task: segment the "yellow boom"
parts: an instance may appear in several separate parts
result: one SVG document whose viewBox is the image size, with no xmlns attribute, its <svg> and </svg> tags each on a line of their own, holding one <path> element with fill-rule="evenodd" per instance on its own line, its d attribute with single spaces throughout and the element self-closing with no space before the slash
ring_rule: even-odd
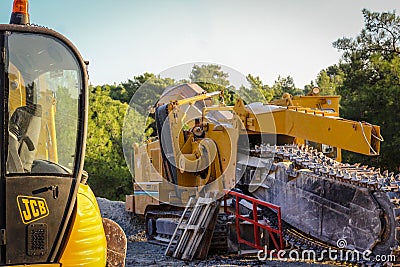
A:
<svg viewBox="0 0 400 267">
<path fill-rule="evenodd" d="M 240 99 L 235 106 L 234 110 L 241 119 L 249 133 L 259 133 L 280 134 L 328 145 L 354 152 L 367 155 L 378 155 L 380 151 L 380 142 L 382 138 L 380 134 L 380 127 L 364 122 L 360 122 L 348 120 L 338 117 L 337 112 L 334 112 L 289 106 L 285 107 L 269 105 L 250 105 L 246 106 Z"/>
</svg>

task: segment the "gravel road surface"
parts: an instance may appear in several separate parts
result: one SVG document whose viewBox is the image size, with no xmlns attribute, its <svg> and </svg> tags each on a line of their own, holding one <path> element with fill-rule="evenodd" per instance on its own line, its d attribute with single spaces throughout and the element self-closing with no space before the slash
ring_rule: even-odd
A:
<svg viewBox="0 0 400 267">
<path fill-rule="evenodd" d="M 256 257 L 240 257 L 236 254 L 230 255 L 209 255 L 206 260 L 200 261 L 196 260 L 189 262 L 175 259 L 164 255 L 166 247 L 153 244 L 147 241 L 145 234 L 144 221 L 141 217 L 125 211 L 125 203 L 120 201 L 111 201 L 104 198 L 97 198 L 98 203 L 103 217 L 111 219 L 117 222 L 124 230 L 128 239 L 128 245 L 126 261 L 126 266 L 201 266 L 256 266 L 279 267 L 312 267 L 321 266 L 326 267 L 330 265 L 315 264 L 300 262 L 263 261 L 259 261 Z"/>
</svg>

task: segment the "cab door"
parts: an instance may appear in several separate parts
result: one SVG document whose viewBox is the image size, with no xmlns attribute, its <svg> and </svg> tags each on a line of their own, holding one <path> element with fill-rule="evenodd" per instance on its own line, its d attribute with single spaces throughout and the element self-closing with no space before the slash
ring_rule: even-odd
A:
<svg viewBox="0 0 400 267">
<path fill-rule="evenodd" d="M 83 62 L 73 46 L 61 36 L 50 30 L 32 26 L 0 25 L 2 31 L 3 55 L 2 74 L 5 81 L 1 83 L 3 96 L 2 137 L 3 141 L 1 163 L 2 188 L 1 213 L 0 243 L 2 247 L 1 264 L 12 264 L 52 263 L 57 260 L 68 229 L 76 198 L 77 191 L 81 176 L 86 118 L 85 114 L 86 106 L 85 88 L 86 84 L 86 75 Z"/>
</svg>

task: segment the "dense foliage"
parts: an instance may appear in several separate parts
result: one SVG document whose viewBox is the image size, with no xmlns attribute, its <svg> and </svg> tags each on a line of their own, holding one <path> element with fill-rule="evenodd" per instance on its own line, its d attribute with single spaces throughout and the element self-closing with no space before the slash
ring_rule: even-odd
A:
<svg viewBox="0 0 400 267">
<path fill-rule="evenodd" d="M 333 43 L 334 47 L 344 52 L 342 60 L 337 64 L 320 71 L 315 80 L 302 89 L 296 88 L 292 77 L 279 77 L 271 86 L 264 84 L 258 76 L 249 74 L 245 79 L 247 83 L 235 88 L 230 81 L 229 73 L 225 72 L 219 65 L 195 65 L 187 80 L 196 83 L 208 92 L 224 89 L 225 103 L 233 104 L 239 95 L 246 100 L 268 101 L 282 97 L 283 93 L 295 95 L 307 94 L 314 86 L 319 86 L 322 95 L 341 94 L 341 116 L 352 120 L 365 121 L 381 126 L 382 134 L 385 140 L 381 148 L 381 157 L 365 157 L 350 153 L 344 153 L 344 160 L 352 162 L 360 162 L 399 172 L 400 168 L 400 108 L 400 18 L 393 12 L 378 13 L 362 10 L 365 24 L 360 34 L 354 38 L 342 38 Z M 132 147 L 133 143 L 142 141 L 154 132 L 154 125 L 152 120 L 143 116 L 159 97 L 164 89 L 177 83 L 174 79 L 160 77 L 149 72 L 117 85 L 104 85 L 90 88 L 89 125 L 85 168 L 90 176 L 90 182 L 97 196 L 123 200 L 126 194 L 132 194 L 132 178 L 124 158 L 123 146 Z M 124 127 L 129 128 L 128 134 L 122 138 L 122 128 L 129 103 L 132 111 Z M 128 152 L 125 156 L 129 165 L 133 162 L 132 155 Z"/>
<path fill-rule="evenodd" d="M 89 98 L 90 107 L 89 110 L 88 132 L 85 165 L 85 169 L 89 175 L 89 182 L 96 195 L 106 197 L 110 199 L 116 199 L 123 200 L 126 194 L 130 194 L 132 190 L 132 186 L 129 171 L 124 160 L 122 148 L 122 125 L 124 116 L 127 108 L 127 104 L 111 98 L 109 95 L 114 87 L 106 85 L 104 86 L 90 87 Z"/>
<path fill-rule="evenodd" d="M 382 135 L 385 140 L 382 144 L 381 151 L 381 156 L 374 158 L 361 157 L 350 154 L 345 159 L 351 161 L 360 161 L 394 171 L 400 172 L 400 156 L 399 152 L 400 144 L 400 48 L 400 17 L 396 16 L 395 12 L 385 12 L 381 13 L 373 12 L 363 9 L 363 13 L 365 25 L 360 34 L 354 38 L 342 38 L 333 43 L 335 47 L 343 51 L 343 60 L 338 64 L 337 72 L 332 74 L 340 81 L 336 89 L 337 93 L 341 96 L 342 116 L 350 119 L 366 121 L 381 126 Z"/>
</svg>

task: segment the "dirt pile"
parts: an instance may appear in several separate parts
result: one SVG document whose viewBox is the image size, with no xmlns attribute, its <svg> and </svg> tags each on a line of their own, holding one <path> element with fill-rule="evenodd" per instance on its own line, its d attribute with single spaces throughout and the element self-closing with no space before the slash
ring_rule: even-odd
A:
<svg viewBox="0 0 400 267">
<path fill-rule="evenodd" d="M 97 197 L 97 201 L 103 218 L 108 218 L 118 223 L 124 231 L 129 241 L 145 241 L 145 225 L 144 219 L 125 210 L 125 202 L 119 201 L 111 201 L 105 198 Z"/>
</svg>

